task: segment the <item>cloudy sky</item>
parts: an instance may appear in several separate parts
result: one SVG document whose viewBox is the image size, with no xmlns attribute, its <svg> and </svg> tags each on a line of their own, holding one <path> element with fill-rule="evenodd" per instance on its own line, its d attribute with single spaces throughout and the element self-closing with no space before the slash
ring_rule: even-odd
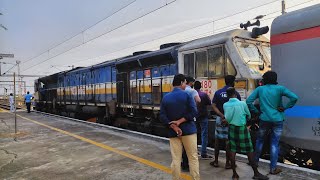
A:
<svg viewBox="0 0 320 180">
<path fill-rule="evenodd" d="M 247 0 L 243 1 L 235 0 L 144 0 L 97 0 L 93 1 L 85 0 L 57 0 L 53 1 L 45 0 L 0 0 L 0 23 L 8 29 L 6 30 L 0 27 L 0 53 L 13 53 L 16 57 L 12 59 L 2 59 L 1 62 L 15 63 L 17 60 L 21 61 L 20 68 L 20 73 L 24 75 L 46 75 L 69 69 L 73 66 L 87 66 L 130 54 L 135 51 L 158 49 L 159 45 L 168 42 L 182 42 L 237 28 L 241 22 L 251 20 L 258 15 L 266 15 L 262 21 L 262 25 L 270 25 L 273 19 L 281 14 L 281 0 Z M 320 3 L 320 0 L 286 0 L 287 12 Z M 1 72 L 13 73 L 17 68 L 10 64 L 1 64 Z M 33 78 L 24 78 L 28 86 L 32 86 Z M 13 79 L 11 78 L 0 77 L 0 81 Z M 0 85 L 0 94 L 3 94 L 3 85 Z"/>
</svg>

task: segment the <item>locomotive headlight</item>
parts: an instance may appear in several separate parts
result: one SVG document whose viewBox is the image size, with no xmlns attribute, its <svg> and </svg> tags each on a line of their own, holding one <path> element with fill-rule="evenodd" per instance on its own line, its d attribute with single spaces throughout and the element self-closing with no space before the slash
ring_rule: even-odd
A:
<svg viewBox="0 0 320 180">
<path fill-rule="evenodd" d="M 269 29 L 269 27 L 267 26 L 259 28 L 257 28 L 257 27 L 252 29 L 251 37 L 254 38 L 256 38 L 261 35 L 268 33 Z"/>
</svg>

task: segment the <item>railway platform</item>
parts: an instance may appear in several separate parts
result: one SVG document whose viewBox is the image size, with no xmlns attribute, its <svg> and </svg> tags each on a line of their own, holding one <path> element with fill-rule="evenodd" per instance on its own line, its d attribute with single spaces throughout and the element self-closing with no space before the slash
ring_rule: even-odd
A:
<svg viewBox="0 0 320 180">
<path fill-rule="evenodd" d="M 27 113 L 23 110 L 18 110 L 17 115 L 17 125 L 18 133 L 14 134 L 14 115 L 6 110 L 0 108 L 0 179 L 86 179 L 131 180 L 171 179 L 170 168 L 171 158 L 169 146 L 167 139 L 107 126 L 102 126 L 90 123 L 83 123 L 79 121 L 35 112 Z M 278 175 L 268 175 L 270 179 L 274 180 L 281 179 L 308 179 L 313 180 L 320 179 L 320 173 L 312 170 L 288 166 L 282 166 L 283 172 Z M 200 160 L 200 171 L 201 179 L 205 180 L 224 179 L 231 179 L 232 171 L 223 169 L 225 160 L 223 156 L 220 160 L 220 168 L 214 168 L 209 165 L 210 160 Z M 247 160 L 241 156 L 237 156 L 237 169 L 241 179 L 251 179 L 253 175 L 251 167 L 246 164 Z M 264 161 L 260 165 L 259 169 L 264 174 L 268 174 L 268 163 Z M 188 173 L 183 173 L 180 179 L 192 179 Z"/>
</svg>

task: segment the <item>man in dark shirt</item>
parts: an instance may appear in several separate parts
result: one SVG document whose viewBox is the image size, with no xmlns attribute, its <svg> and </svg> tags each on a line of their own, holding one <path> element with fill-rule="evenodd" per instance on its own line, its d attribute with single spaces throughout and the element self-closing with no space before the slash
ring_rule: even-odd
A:
<svg viewBox="0 0 320 180">
<path fill-rule="evenodd" d="M 212 157 L 208 155 L 207 154 L 208 135 L 208 112 L 207 108 L 210 104 L 211 106 L 211 101 L 208 95 L 204 92 L 200 90 L 201 88 L 202 87 L 200 82 L 198 81 L 197 80 L 194 84 L 194 87 L 197 92 L 201 100 L 201 102 L 197 104 L 198 112 L 196 119 L 197 117 L 197 123 L 199 123 L 201 130 L 201 158 L 204 159 L 212 159 Z"/>
<path fill-rule="evenodd" d="M 165 95 L 161 103 L 160 114 L 160 119 L 163 123 L 169 127 L 169 132 L 170 146 L 172 158 L 172 162 L 171 164 L 173 179 L 176 180 L 180 179 L 181 167 L 182 151 L 182 147 L 184 147 L 187 153 L 189 162 L 190 169 L 190 173 L 193 179 L 200 180 L 199 165 L 197 153 L 197 131 L 195 123 L 194 118 L 197 114 L 197 110 L 196 105 L 194 101 L 184 90 L 186 86 L 186 79 L 184 75 L 180 74 L 174 76 L 173 83 L 172 83 L 174 87 L 173 91 Z"/>
<path fill-rule="evenodd" d="M 227 96 L 226 90 L 230 87 L 234 87 L 235 83 L 235 76 L 229 75 L 228 74 L 225 78 L 225 82 L 226 86 L 225 86 L 221 89 L 217 90 L 215 93 L 212 101 L 213 109 L 217 116 L 216 118 L 215 137 L 215 160 L 209 164 L 215 167 L 219 167 L 218 162 L 219 153 L 220 145 L 219 147 L 220 142 L 224 142 L 226 145 L 226 154 L 229 154 L 229 149 L 227 145 L 228 143 L 228 127 L 223 123 L 221 122 L 225 121 L 224 111 L 223 108 L 223 104 L 229 101 L 229 99 Z M 225 168 L 230 170 L 231 166 L 229 156 L 226 156 L 226 163 Z M 236 91 L 236 95 L 239 100 L 241 100 L 240 94 Z"/>
</svg>

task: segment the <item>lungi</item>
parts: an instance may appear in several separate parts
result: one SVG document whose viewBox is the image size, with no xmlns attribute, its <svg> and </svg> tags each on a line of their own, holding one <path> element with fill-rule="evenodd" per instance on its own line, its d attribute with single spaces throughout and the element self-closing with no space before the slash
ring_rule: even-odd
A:
<svg viewBox="0 0 320 180">
<path fill-rule="evenodd" d="M 250 134 L 246 126 L 235 126 L 230 124 L 229 127 L 229 143 L 231 152 L 236 152 L 243 153 L 254 152 Z"/>
</svg>

